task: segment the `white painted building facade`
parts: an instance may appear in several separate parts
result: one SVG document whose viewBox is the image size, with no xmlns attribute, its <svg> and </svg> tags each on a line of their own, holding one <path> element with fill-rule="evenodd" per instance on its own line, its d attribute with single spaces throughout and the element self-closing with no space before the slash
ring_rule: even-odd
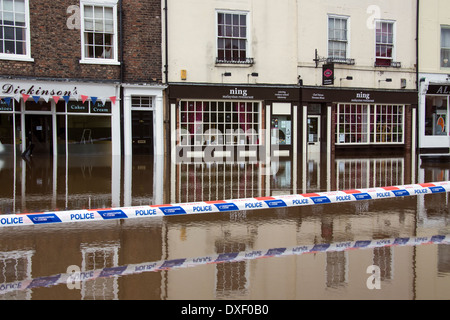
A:
<svg viewBox="0 0 450 320">
<path fill-rule="evenodd" d="M 428 1 L 421 1 L 419 11 L 419 35 L 420 39 L 419 54 L 419 147 L 422 153 L 449 153 L 450 149 L 449 123 L 450 77 L 450 2 L 443 0 L 432 0 Z"/>
</svg>

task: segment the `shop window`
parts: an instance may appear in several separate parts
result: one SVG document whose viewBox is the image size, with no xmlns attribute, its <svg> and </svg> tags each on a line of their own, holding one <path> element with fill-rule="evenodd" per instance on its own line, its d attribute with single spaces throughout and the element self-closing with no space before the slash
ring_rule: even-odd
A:
<svg viewBox="0 0 450 320">
<path fill-rule="evenodd" d="M 399 143 L 403 142 L 403 106 L 389 105 L 375 105 L 370 108 L 374 108 L 373 114 L 375 118 L 375 132 L 371 134 L 372 136 L 371 142 L 380 143 Z"/>
<path fill-rule="evenodd" d="M 259 104 L 252 102 L 235 102 L 213 101 L 182 101 L 180 105 L 178 118 L 180 131 L 180 144 L 188 146 L 215 145 L 259 145 Z"/>
<path fill-rule="evenodd" d="M 430 136 L 446 136 L 448 131 L 447 127 L 448 125 L 448 97 L 430 96 L 426 96 L 425 125 L 425 135 Z"/>
<path fill-rule="evenodd" d="M 404 105 L 376 105 L 354 104 L 338 104 L 335 120 L 336 128 L 336 144 L 382 144 L 403 143 L 404 139 Z"/>
<path fill-rule="evenodd" d="M 291 130 L 292 130 L 291 121 L 291 116 L 285 115 L 273 115 L 271 122 L 271 134 L 272 138 L 271 141 L 272 145 L 291 145 L 292 141 Z"/>
<path fill-rule="evenodd" d="M 368 105 L 362 105 L 346 104 L 338 105 L 337 112 L 337 119 L 336 123 L 337 129 L 336 131 L 337 135 L 336 143 L 368 143 Z"/>
<path fill-rule="evenodd" d="M 67 125 L 69 153 L 92 153 L 96 154 L 107 153 L 111 153 L 111 116 L 94 116 L 72 115 L 68 117 Z"/>
<path fill-rule="evenodd" d="M 7 153 L 11 153 L 14 140 L 13 121 L 13 114 L 9 113 L 9 114 L 4 113 L 6 114 L 0 114 L 0 156 Z"/>
<path fill-rule="evenodd" d="M 25 102 L 25 109 L 28 111 L 51 111 L 51 102 L 49 101 L 47 102 L 43 100 L 40 100 L 37 102 L 29 100 Z"/>
</svg>

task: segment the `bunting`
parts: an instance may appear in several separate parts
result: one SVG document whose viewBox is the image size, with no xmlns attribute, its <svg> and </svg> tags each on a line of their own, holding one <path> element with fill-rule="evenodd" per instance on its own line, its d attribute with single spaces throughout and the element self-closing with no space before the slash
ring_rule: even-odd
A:
<svg viewBox="0 0 450 320">
<path fill-rule="evenodd" d="M 105 97 L 91 96 L 86 95 L 72 96 L 42 96 L 34 95 L 20 94 L 18 95 L 12 96 L 0 97 L 0 100 L 3 100 L 9 107 L 13 97 L 18 103 L 22 99 L 26 102 L 31 97 L 34 102 L 38 103 L 41 98 L 48 102 L 51 97 L 55 103 L 58 103 L 61 98 L 67 103 L 69 102 L 71 98 L 75 98 L 76 101 L 80 101 L 83 103 L 89 99 L 94 105 L 97 101 L 101 101 L 104 105 L 108 98 L 114 106 L 118 100 L 116 96 Z"/>
</svg>

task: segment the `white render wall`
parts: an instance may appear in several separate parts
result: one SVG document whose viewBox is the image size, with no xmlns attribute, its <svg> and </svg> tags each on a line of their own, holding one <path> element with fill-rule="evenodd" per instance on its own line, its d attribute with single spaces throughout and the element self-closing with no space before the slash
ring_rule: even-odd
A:
<svg viewBox="0 0 450 320">
<path fill-rule="evenodd" d="M 251 84 L 258 83 L 281 84 L 297 84 L 297 66 L 296 0 L 236 0 L 232 1 L 216 0 L 168 0 L 168 28 L 169 82 L 181 82 L 181 70 L 186 70 L 187 78 L 184 82 L 195 83 L 232 83 Z M 221 65 L 216 66 L 215 62 L 217 54 L 216 10 L 222 10 L 249 11 L 247 23 L 249 38 L 249 57 L 254 58 L 255 63 L 251 66 Z M 222 77 L 223 72 L 232 72 L 232 77 Z M 259 77 L 247 77 L 253 72 L 257 72 Z"/>
<path fill-rule="evenodd" d="M 263 84 L 297 84 L 300 75 L 304 85 L 322 85 L 321 67 L 315 69 L 314 50 L 318 49 L 319 56 L 326 57 L 328 49 L 328 14 L 350 16 L 349 32 L 350 58 L 355 59 L 356 64 L 352 66 L 339 64 L 335 64 L 335 87 L 355 87 L 395 89 L 401 89 L 401 79 L 406 79 L 406 89 L 416 89 L 415 65 L 416 61 L 416 0 L 387 1 L 383 0 L 323 0 L 319 1 L 303 0 L 235 0 L 231 1 L 219 0 L 168 0 L 168 82 L 206 83 Z M 233 10 L 250 12 L 247 23 L 249 35 L 249 55 L 255 62 L 253 66 L 216 65 L 215 60 L 217 55 L 216 10 Z M 402 68 L 374 67 L 375 57 L 375 30 L 372 26 L 374 19 L 395 20 L 395 61 L 401 62 Z M 181 70 L 186 70 L 187 80 L 181 80 Z M 251 72 L 257 72 L 259 77 L 247 77 Z M 391 83 L 379 82 L 387 78 L 393 78 Z M 352 75 L 353 81 L 339 80 Z M 222 77 L 223 72 L 231 72 L 232 76 Z"/>
<path fill-rule="evenodd" d="M 420 13 L 419 34 L 420 38 L 419 57 L 419 73 L 435 73 L 450 74 L 450 68 L 440 68 L 441 42 L 441 25 L 450 26 L 450 1 L 446 0 L 428 0 L 420 2 Z"/>
<path fill-rule="evenodd" d="M 322 85 L 322 68 L 315 68 L 314 57 L 316 48 L 320 57 L 328 57 L 328 15 L 349 16 L 348 34 L 349 44 L 349 58 L 355 59 L 355 65 L 335 64 L 335 87 L 361 87 L 379 89 L 401 89 L 400 79 L 404 77 L 407 81 L 407 89 L 416 89 L 416 81 L 415 67 L 416 61 L 416 0 L 391 1 L 381 0 L 347 0 L 343 1 L 327 0 L 316 1 L 304 0 L 299 0 L 298 13 L 299 26 L 298 30 L 299 74 L 302 78 L 304 85 Z M 394 61 L 401 62 L 402 68 L 374 67 L 375 59 L 375 36 L 374 19 L 395 21 L 394 32 Z M 339 80 L 348 76 L 353 76 L 353 81 Z M 378 81 L 391 77 L 392 83 Z"/>
</svg>

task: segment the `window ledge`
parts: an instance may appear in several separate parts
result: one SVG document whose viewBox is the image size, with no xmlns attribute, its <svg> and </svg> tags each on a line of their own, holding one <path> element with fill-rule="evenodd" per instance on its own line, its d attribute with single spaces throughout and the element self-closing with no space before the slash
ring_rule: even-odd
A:
<svg viewBox="0 0 450 320">
<path fill-rule="evenodd" d="M 349 58 L 344 58 L 330 57 L 326 59 L 326 62 L 329 63 L 345 64 L 348 65 L 355 65 L 355 59 Z"/>
<path fill-rule="evenodd" d="M 254 63 L 254 59 L 252 58 L 246 58 L 246 60 L 244 61 L 231 61 L 221 60 L 217 58 L 215 62 L 216 66 L 228 66 L 226 67 L 233 66 L 240 66 L 249 67 L 253 65 Z"/>
<path fill-rule="evenodd" d="M 34 62 L 34 59 L 30 57 L 26 56 L 13 55 L 9 54 L 0 54 L 0 60 L 6 60 L 22 62 Z"/>
<path fill-rule="evenodd" d="M 377 64 L 375 61 L 374 67 L 381 67 L 390 68 L 388 67 L 395 68 L 401 68 L 401 62 L 391 61 L 390 64 Z"/>
<path fill-rule="evenodd" d="M 102 65 L 120 65 L 120 61 L 101 59 L 82 59 L 78 62 L 81 64 L 85 64 Z"/>
</svg>

